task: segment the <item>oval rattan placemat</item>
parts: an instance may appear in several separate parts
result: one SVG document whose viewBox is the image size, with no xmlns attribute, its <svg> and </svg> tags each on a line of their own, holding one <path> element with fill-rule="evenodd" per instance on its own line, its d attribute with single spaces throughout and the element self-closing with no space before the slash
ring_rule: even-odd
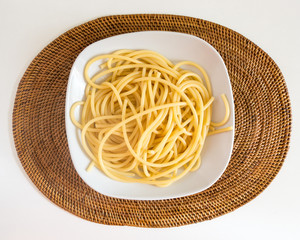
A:
<svg viewBox="0 0 300 240">
<path fill-rule="evenodd" d="M 27 69 L 18 87 L 13 113 L 13 133 L 18 156 L 27 174 L 40 191 L 53 202 L 64 209 L 82 218 L 98 223 L 116 225 L 127 225 L 145 227 L 165 227 L 178 226 L 208 220 L 232 211 L 250 201 L 265 189 L 280 170 L 288 150 L 291 128 L 291 113 L 290 102 L 284 79 L 277 65 L 267 54 L 252 42 L 236 32 L 220 25 L 195 18 L 171 15 L 143 14 L 141 15 L 124 15 L 103 17 L 76 27 L 61 35 L 40 52 Z M 199 37 L 211 44 L 222 56 L 228 69 L 232 85 L 235 105 L 235 141 L 230 163 L 222 177 L 210 188 L 200 193 L 182 198 L 154 201 L 140 201 L 119 199 L 105 196 L 93 190 L 84 183 L 76 172 L 72 164 L 66 138 L 64 113 L 66 88 L 71 67 L 78 54 L 88 45 L 101 39 L 120 34 L 147 30 L 158 30 L 188 33 Z"/>
</svg>

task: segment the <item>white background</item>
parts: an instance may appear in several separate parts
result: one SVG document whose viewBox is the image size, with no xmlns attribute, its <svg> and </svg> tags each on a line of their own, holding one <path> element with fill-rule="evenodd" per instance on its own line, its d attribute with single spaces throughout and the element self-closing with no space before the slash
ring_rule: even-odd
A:
<svg viewBox="0 0 300 240">
<path fill-rule="evenodd" d="M 253 0 L 243 1 L 218 1 L 214 0 L 200 1 L 185 0 L 175 1 L 151 0 L 147 1 L 137 0 L 126 1 L 106 0 L 87 0 L 83 1 L 75 0 L 23 0 L 0 0 L 0 110 L 0 239 L 133 239 L 231 239 L 300 239 L 300 230 L 296 229 L 300 226 L 300 195 L 299 191 L 300 167 L 300 60 L 300 29 L 300 1 L 296 0 L 276 1 Z M 275 179 L 266 190 L 251 202 L 233 212 L 209 221 L 182 227 L 166 229 L 148 229 L 129 227 L 120 227 L 108 226 L 92 223 L 77 217 L 56 206 L 40 193 L 30 181 L 22 168 L 15 151 L 12 135 L 11 118 L 14 99 L 18 83 L 29 64 L 38 53 L 49 43 L 61 34 L 73 27 L 98 17 L 116 14 L 131 14 L 134 13 L 164 13 L 184 15 L 205 19 L 228 27 L 244 35 L 265 50 L 276 62 L 284 74 L 292 103 L 293 127 L 290 149 L 284 165 Z"/>
</svg>

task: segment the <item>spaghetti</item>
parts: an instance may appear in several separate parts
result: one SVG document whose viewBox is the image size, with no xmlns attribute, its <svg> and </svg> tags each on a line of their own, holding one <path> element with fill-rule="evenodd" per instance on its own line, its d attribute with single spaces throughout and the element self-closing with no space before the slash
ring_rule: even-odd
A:
<svg viewBox="0 0 300 240">
<path fill-rule="evenodd" d="M 84 76 L 87 83 L 85 91 L 85 101 L 75 103 L 71 108 L 70 114 L 73 124 L 81 129 L 81 139 L 83 148 L 91 160 L 88 171 L 95 166 L 101 170 L 112 179 L 124 182 L 136 182 L 150 184 L 162 187 L 167 186 L 181 178 L 189 172 L 197 170 L 201 164 L 201 151 L 207 136 L 213 134 L 232 130 L 232 127 L 215 129 L 227 123 L 230 113 L 229 105 L 226 96 L 222 95 L 226 111 L 224 119 L 218 123 L 211 122 L 213 96 L 209 79 L 203 68 L 194 62 L 186 61 L 174 64 L 166 58 L 158 53 L 147 50 L 119 50 L 111 54 L 97 56 L 88 61 L 84 70 Z M 105 62 L 100 65 L 100 69 L 94 76 L 89 76 L 89 70 L 92 64 L 100 60 Z M 75 107 L 83 105 L 81 113 L 80 122 L 76 121 L 74 115 Z M 201 74 L 182 69 L 183 64 L 195 67 Z"/>
</svg>

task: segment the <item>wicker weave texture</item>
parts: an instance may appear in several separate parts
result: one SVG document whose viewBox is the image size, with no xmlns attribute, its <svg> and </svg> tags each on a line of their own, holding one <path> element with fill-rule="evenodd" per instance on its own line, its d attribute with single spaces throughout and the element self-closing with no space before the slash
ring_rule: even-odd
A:
<svg viewBox="0 0 300 240">
<path fill-rule="evenodd" d="M 288 150 L 291 130 L 291 111 L 289 97 L 283 76 L 275 62 L 261 49 L 243 36 L 225 27 L 203 20 L 181 16 L 151 14 L 125 15 L 102 17 L 74 28 L 58 37 L 39 53 L 29 66 L 20 82 L 15 100 L 13 115 L 13 132 L 17 153 L 26 172 L 32 181 L 45 196 L 62 208 L 82 218 L 99 223 L 113 225 L 125 225 L 145 227 L 165 227 L 178 226 L 208 220 L 232 211 L 250 201 L 265 189 L 274 178 L 282 166 Z M 203 39 L 212 45 L 221 55 L 228 69 L 233 91 L 235 107 L 235 141 L 230 163 L 222 177 L 210 188 L 200 193 L 182 198 L 154 201 L 145 201 L 127 200 L 108 197 L 94 191 L 83 182 L 76 172 L 72 164 L 66 138 L 64 113 L 66 88 L 71 67 L 78 54 L 87 46 L 96 41 L 119 34 L 147 30 L 155 30 L 181 32 L 194 35 Z"/>
</svg>

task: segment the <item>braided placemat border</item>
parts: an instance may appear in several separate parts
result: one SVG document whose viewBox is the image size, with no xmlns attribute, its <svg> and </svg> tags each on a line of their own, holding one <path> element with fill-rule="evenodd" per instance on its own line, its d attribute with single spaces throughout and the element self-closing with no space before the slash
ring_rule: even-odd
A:
<svg viewBox="0 0 300 240">
<path fill-rule="evenodd" d="M 288 150 L 291 130 L 291 106 L 284 78 L 280 70 L 273 60 L 262 50 L 252 42 L 235 31 L 211 22 L 190 17 L 158 14 L 140 14 L 138 15 L 119 15 L 99 18 L 76 27 L 61 35 L 41 51 L 32 62 L 21 79 L 16 96 L 13 113 L 13 135 L 18 156 L 27 174 L 40 191 L 53 202 L 64 209 L 82 218 L 99 223 L 113 225 L 125 225 L 145 227 L 165 227 L 178 226 L 208 220 L 232 211 L 250 201 L 264 190 L 274 178 L 282 166 Z M 83 182 L 76 172 L 72 164 L 66 138 L 64 117 L 66 88 L 71 67 L 79 53 L 88 45 L 101 39 L 120 34 L 148 30 L 155 30 L 181 32 L 197 36 L 211 44 L 221 55 L 228 69 L 233 91 L 235 107 L 235 140 L 232 156 L 228 167 L 220 179 L 210 188 L 200 193 L 182 198 L 153 201 L 126 200 L 109 197 L 94 191 Z"/>
</svg>

